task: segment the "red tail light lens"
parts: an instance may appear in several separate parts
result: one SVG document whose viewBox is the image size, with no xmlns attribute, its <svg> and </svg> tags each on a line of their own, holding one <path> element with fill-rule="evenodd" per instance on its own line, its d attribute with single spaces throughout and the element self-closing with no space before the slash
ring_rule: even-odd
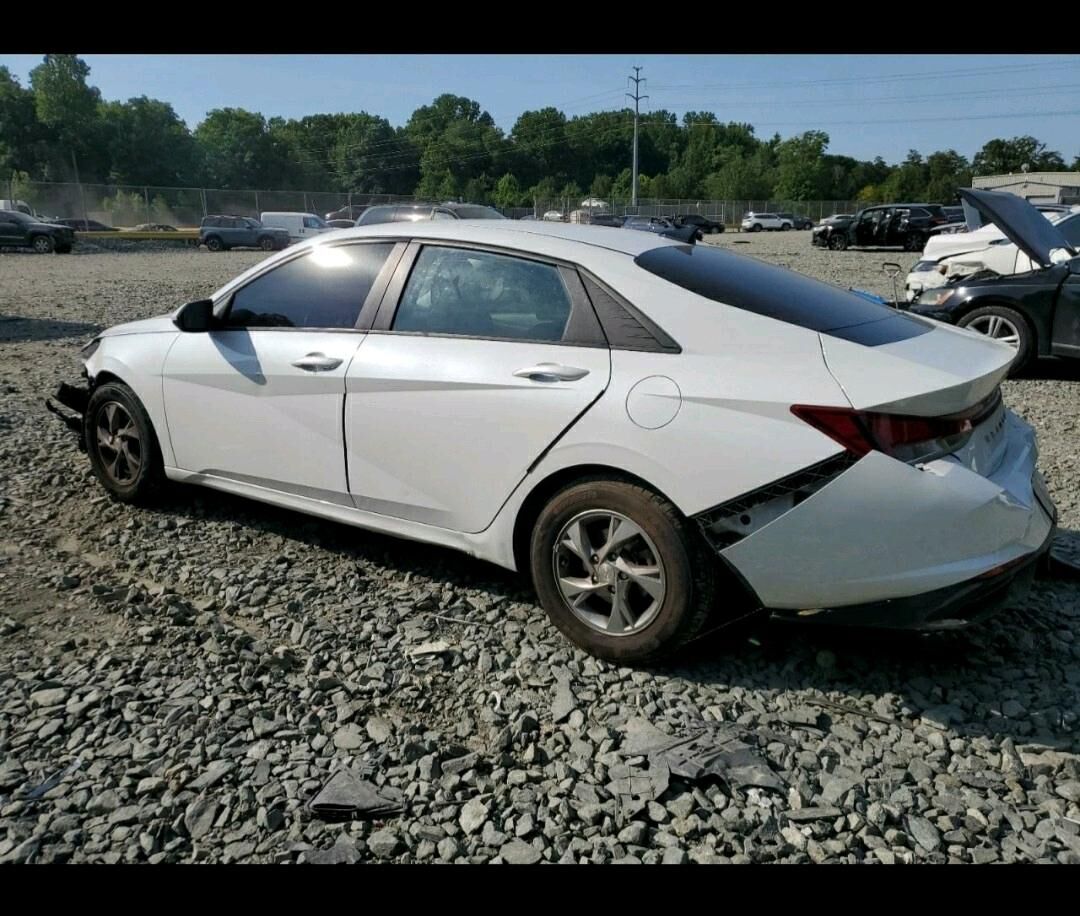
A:
<svg viewBox="0 0 1080 916">
<path fill-rule="evenodd" d="M 997 409 L 1001 392 L 995 391 L 989 398 L 962 413 L 937 417 L 921 417 L 856 410 L 849 408 L 797 405 L 790 407 L 793 414 L 840 444 L 852 454 L 860 458 L 874 449 L 902 461 L 913 462 L 932 460 L 955 452 L 967 442 L 975 426 Z"/>
</svg>

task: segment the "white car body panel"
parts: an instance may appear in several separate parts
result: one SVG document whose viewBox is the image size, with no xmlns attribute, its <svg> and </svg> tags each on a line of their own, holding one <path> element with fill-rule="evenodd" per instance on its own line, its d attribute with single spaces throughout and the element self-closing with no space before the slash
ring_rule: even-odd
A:
<svg viewBox="0 0 1080 916">
<path fill-rule="evenodd" d="M 345 395 L 345 372 L 365 335 L 354 331 L 328 332 L 285 329 L 234 329 L 195 334 L 180 334 L 163 367 L 163 389 L 175 467 L 187 471 L 237 479 L 352 505 L 346 480 L 342 417 Z M 342 361 L 333 370 L 312 372 L 291 365 L 294 361 L 316 352 Z"/>
<path fill-rule="evenodd" d="M 260 221 L 265 227 L 284 229 L 289 233 L 289 238 L 291 242 L 305 241 L 326 233 L 336 231 L 330 227 L 323 225 L 315 227 L 308 227 L 304 225 L 304 218 L 313 219 L 321 223 L 325 222 L 317 214 L 305 212 L 262 212 L 260 216 Z"/>
<path fill-rule="evenodd" d="M 389 534 L 447 546 L 513 569 L 518 515 L 530 494 L 555 475 L 584 467 L 606 467 L 640 477 L 691 518 L 846 452 L 840 444 L 791 414 L 792 403 L 936 416 L 966 409 L 992 393 L 1007 372 L 1012 350 L 980 335 L 935 323 L 929 332 L 873 347 L 706 298 L 635 265 L 634 256 L 680 242 L 614 228 L 531 222 L 431 221 L 420 224 L 383 224 L 342 231 L 271 256 L 221 288 L 213 297 L 219 315 L 235 288 L 307 248 L 365 239 L 451 240 L 515 250 L 580 266 L 662 328 L 682 349 L 677 352 L 355 330 L 249 329 L 183 334 L 168 315 L 109 329 L 86 365 L 92 381 L 106 371 L 130 386 L 146 407 L 159 437 L 168 478 L 199 484 Z M 913 466 L 872 451 L 793 508 L 768 512 L 764 523 L 721 552 L 768 606 L 780 609 L 843 606 L 906 596 L 960 582 L 1038 548 L 1052 522 L 1033 497 L 1036 451 L 1030 426 L 999 411 L 953 456 Z M 513 373 L 542 361 L 588 370 L 579 381 L 536 382 Z M 291 363 L 315 351 L 341 362 L 331 370 L 311 374 Z"/>
<path fill-rule="evenodd" d="M 608 349 L 498 340 L 483 340 L 372 332 L 348 371 L 345 416 L 349 480 L 358 508 L 467 532 L 478 532 L 489 525 L 503 502 L 542 453 L 607 387 L 611 360 Z M 534 381 L 513 375 L 516 371 L 547 362 L 585 369 L 588 374 L 575 381 Z"/>
</svg>

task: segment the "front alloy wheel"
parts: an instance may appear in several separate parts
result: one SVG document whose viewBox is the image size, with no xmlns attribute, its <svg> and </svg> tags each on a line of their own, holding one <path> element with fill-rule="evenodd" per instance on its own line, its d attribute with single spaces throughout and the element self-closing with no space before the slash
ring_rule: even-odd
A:
<svg viewBox="0 0 1080 916">
<path fill-rule="evenodd" d="M 163 462 L 152 422 L 144 407 L 131 389 L 119 382 L 107 382 L 96 388 L 90 396 L 85 415 L 84 435 L 92 470 L 105 489 L 116 498 L 124 502 L 145 502 L 151 500 L 164 481 Z"/>
</svg>

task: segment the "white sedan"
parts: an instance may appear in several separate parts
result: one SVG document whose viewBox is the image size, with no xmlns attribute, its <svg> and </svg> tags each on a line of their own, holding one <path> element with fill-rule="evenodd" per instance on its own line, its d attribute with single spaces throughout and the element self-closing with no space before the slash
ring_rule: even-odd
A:
<svg viewBox="0 0 1080 916">
<path fill-rule="evenodd" d="M 756 607 L 789 617 L 929 628 L 960 626 L 1024 583 L 1051 538 L 1055 513 L 1037 470 L 1033 430 L 1002 405 L 999 387 L 1014 353 L 988 338 L 894 311 L 837 287 L 726 250 L 611 228 L 539 223 L 425 222 L 341 230 L 272 255 L 213 294 L 163 316 L 111 328 L 84 347 L 86 387 L 61 386 L 58 399 L 73 410 L 95 473 L 106 490 L 122 501 L 144 501 L 167 481 L 202 485 L 369 529 L 450 547 L 530 575 L 550 619 L 578 646 L 619 663 L 652 660 Z"/>
</svg>

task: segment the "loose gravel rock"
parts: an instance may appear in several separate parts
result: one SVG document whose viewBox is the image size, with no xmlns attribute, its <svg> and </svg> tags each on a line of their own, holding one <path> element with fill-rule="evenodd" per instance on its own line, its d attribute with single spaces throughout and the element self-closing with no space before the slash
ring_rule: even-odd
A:
<svg viewBox="0 0 1080 916">
<path fill-rule="evenodd" d="M 40 404 L 58 380 L 78 375 L 77 349 L 101 327 L 150 316 L 206 294 L 265 256 L 257 252 L 143 251 L 0 256 L 0 862 L 699 862 L 1080 862 L 1080 638 L 1080 583 L 1038 579 L 1025 603 L 968 632 L 916 637 L 758 625 L 734 638 L 704 640 L 671 664 L 642 672 L 597 661 L 569 646 L 547 621 L 523 580 L 461 555 L 308 518 L 205 490 L 172 488 L 155 509 L 128 508 L 105 497 L 67 431 Z M 670 735 L 716 720 L 743 726 L 787 787 L 781 792 L 651 780 L 646 758 L 621 754 L 627 723 L 643 718 Z M 1041 465 L 1060 512 L 1065 544 L 1080 545 L 1080 368 L 1048 363 L 1005 385 L 1006 398 L 1040 433 Z M 881 261 L 914 262 L 915 254 L 812 250 L 807 232 L 709 238 L 717 244 L 840 283 L 892 296 Z M 311 820 L 303 805 L 343 763 L 367 770 L 373 784 L 404 799 L 401 816 L 342 824 Z M 436 654 L 412 651 L 431 642 L 447 645 Z"/>
</svg>

